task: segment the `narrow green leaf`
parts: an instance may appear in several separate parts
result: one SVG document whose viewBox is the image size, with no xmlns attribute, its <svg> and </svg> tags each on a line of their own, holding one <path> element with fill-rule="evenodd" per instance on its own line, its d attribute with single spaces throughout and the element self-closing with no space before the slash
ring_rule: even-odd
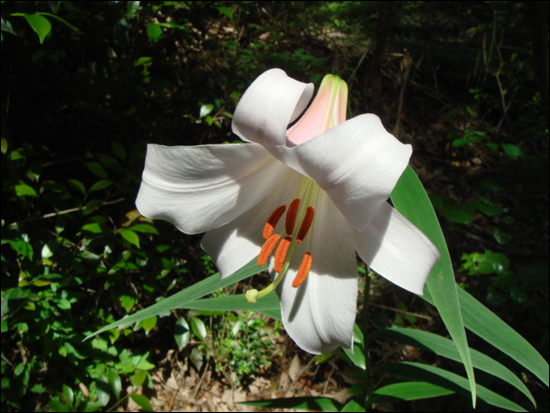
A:
<svg viewBox="0 0 550 413">
<path fill-rule="evenodd" d="M 459 288 L 458 292 L 465 324 L 468 329 L 497 348 L 537 376 L 547 387 L 549 384 L 549 364 L 534 347 L 503 321 L 486 307 L 467 292 Z"/>
<path fill-rule="evenodd" d="M 417 381 L 413 382 L 405 382 L 395 383 L 381 387 L 375 390 L 368 400 L 371 403 L 387 403 L 401 401 L 417 400 L 443 396 L 455 393 L 454 391 L 429 382 Z"/>
<path fill-rule="evenodd" d="M 204 280 L 149 307 L 134 314 L 119 320 L 104 327 L 87 337 L 86 340 L 109 329 L 132 323 L 178 308 L 187 308 L 190 303 L 211 293 L 264 270 L 265 267 L 259 268 L 257 264 L 257 259 L 255 258 L 246 265 L 232 275 L 221 280 L 219 273 L 211 276 Z M 261 299 L 267 299 L 267 296 Z"/>
<path fill-rule="evenodd" d="M 384 372 L 431 383 L 453 391 L 466 396 L 471 393 L 470 388 L 469 381 L 465 378 L 456 374 L 440 368 L 423 364 L 411 362 L 402 362 L 398 363 L 387 363 L 376 367 L 376 369 Z M 479 398 L 485 402 L 491 405 L 512 411 L 525 412 L 525 409 L 513 402 L 495 393 L 480 385 L 476 385 L 476 392 Z"/>
<path fill-rule="evenodd" d="M 333 399 L 324 397 L 295 397 L 293 398 L 283 398 L 267 400 L 240 402 L 236 404 L 259 407 L 293 409 L 303 409 L 315 411 L 330 412 L 339 412 L 343 408 L 342 404 Z"/>
<path fill-rule="evenodd" d="M 457 289 L 452 265 L 446 242 L 434 210 L 427 194 L 415 172 L 409 165 L 398 182 L 391 195 L 392 202 L 397 210 L 423 232 L 435 245 L 441 254 L 441 258 L 434 266 L 428 278 L 424 292 L 424 298 L 435 305 L 456 346 L 467 374 L 471 391 L 473 405 L 475 408 L 476 390 L 474 373 L 459 302 Z"/>
<path fill-rule="evenodd" d="M 345 406 L 341 409 L 341 412 L 364 412 L 366 411 L 365 407 L 361 406 L 355 399 L 351 399 L 353 400 L 348 401 Z"/>
<path fill-rule="evenodd" d="M 242 293 L 237 295 L 223 296 L 213 298 L 201 299 L 193 301 L 187 304 L 184 308 L 198 310 L 227 311 L 255 311 L 269 316 L 276 319 L 281 320 L 280 303 L 276 294 L 269 294 L 258 301 L 254 304 L 249 303 Z"/>
<path fill-rule="evenodd" d="M 25 14 L 24 16 L 31 28 L 36 32 L 42 44 L 46 37 L 51 31 L 51 24 L 48 19 L 38 14 Z"/>
<path fill-rule="evenodd" d="M 343 348 L 343 350 L 352 363 L 360 369 L 365 370 L 366 368 L 366 358 L 364 352 L 364 339 L 363 334 L 361 330 L 357 324 L 354 324 L 354 335 L 353 352 Z"/>
<path fill-rule="evenodd" d="M 451 340 L 426 331 L 406 328 L 393 327 L 379 331 L 377 335 L 409 345 L 431 351 L 440 356 L 448 358 L 456 361 L 460 361 L 460 357 L 455 345 Z M 520 390 L 533 404 L 536 408 L 536 402 L 532 395 L 522 381 L 511 371 L 505 366 L 482 353 L 474 349 L 470 349 L 473 365 L 476 368 L 486 372 L 506 382 Z"/>
</svg>

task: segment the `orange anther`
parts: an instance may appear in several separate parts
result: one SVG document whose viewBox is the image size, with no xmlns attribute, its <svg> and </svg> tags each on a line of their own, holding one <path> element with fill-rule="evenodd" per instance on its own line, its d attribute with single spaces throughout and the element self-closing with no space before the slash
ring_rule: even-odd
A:
<svg viewBox="0 0 550 413">
<path fill-rule="evenodd" d="M 306 214 L 302 222 L 299 230 L 297 236 L 296 241 L 301 243 L 307 234 L 311 226 L 314 216 L 314 208 L 310 206 L 311 207 L 307 207 Z"/>
<path fill-rule="evenodd" d="M 295 199 L 291 203 L 287 212 L 285 226 L 286 232 L 288 235 L 292 235 L 295 225 L 298 210 L 300 202 L 300 199 Z"/>
<path fill-rule="evenodd" d="M 286 210 L 286 206 L 285 205 L 281 205 L 273 211 L 271 215 L 267 221 L 264 227 L 263 234 L 264 239 L 268 239 L 271 235 L 274 229 L 282 215 L 285 211 Z"/>
<path fill-rule="evenodd" d="M 297 273 L 292 283 L 292 287 L 296 288 L 300 286 L 304 282 L 308 275 L 312 264 L 312 256 L 308 251 L 304 256 Z"/>
<path fill-rule="evenodd" d="M 283 238 L 280 243 L 275 253 L 274 271 L 278 273 L 282 273 L 283 265 L 285 261 L 291 241 L 291 237 L 287 236 L 287 237 Z"/>
<path fill-rule="evenodd" d="M 266 263 L 274 248 L 280 238 L 279 234 L 274 234 L 267 239 L 264 243 L 259 254 L 257 264 L 258 262 L 258 266 L 263 267 Z"/>
</svg>

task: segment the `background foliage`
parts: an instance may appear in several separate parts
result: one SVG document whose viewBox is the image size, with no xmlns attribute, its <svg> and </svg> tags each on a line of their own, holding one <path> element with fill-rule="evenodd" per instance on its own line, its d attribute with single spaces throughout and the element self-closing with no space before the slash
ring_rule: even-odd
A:
<svg viewBox="0 0 550 413">
<path fill-rule="evenodd" d="M 107 324 L 185 288 L 216 271 L 198 245 L 199 238 L 182 235 L 170 225 L 141 218 L 134 207 L 147 142 L 167 144 L 201 144 L 234 141 L 230 129 L 231 115 L 241 94 L 258 73 L 279 66 L 295 79 L 318 82 L 326 72 L 338 74 L 349 83 L 351 113 L 376 112 L 391 132 L 415 148 L 412 164 L 427 188 L 445 231 L 459 283 L 507 321 L 545 355 L 548 351 L 548 27 L 548 2 L 2 2 L 2 410 L 103 410 L 125 404 L 128 397 L 147 410 L 150 399 L 127 389 L 153 388 L 151 376 L 169 348 L 176 348 L 199 369 L 214 368 L 223 377 L 236 370 L 239 384 L 250 372 L 269 373 L 279 325 L 266 319 L 202 310 L 177 310 L 83 341 L 84 337 Z M 397 313 L 373 307 L 369 327 L 374 330 L 390 326 L 436 329 L 442 326 L 406 316 L 417 303 L 375 279 L 373 305 L 401 308 Z M 546 390 L 526 372 L 523 378 L 543 411 L 547 410 Z M 371 363 L 376 364 L 384 344 L 375 340 Z M 474 340 L 471 345 L 484 353 L 495 351 Z M 524 407 L 532 406 L 519 394 L 510 397 Z M 467 406 L 468 400 L 452 399 L 451 406 Z M 400 409 L 426 408 L 418 405 L 398 405 Z"/>
</svg>

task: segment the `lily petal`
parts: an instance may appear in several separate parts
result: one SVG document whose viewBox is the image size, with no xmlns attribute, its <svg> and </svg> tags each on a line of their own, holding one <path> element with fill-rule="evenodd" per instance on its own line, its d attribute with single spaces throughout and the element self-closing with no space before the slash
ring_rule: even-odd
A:
<svg viewBox="0 0 550 413">
<path fill-rule="evenodd" d="M 188 146 L 166 146 L 149 144 L 148 148 L 142 182 L 136 201 L 137 207 L 141 214 L 149 218 L 166 220 L 172 223 L 181 231 L 190 234 L 201 233 L 221 226 L 235 219 L 267 197 L 280 182 L 282 172 L 287 174 L 288 168 L 276 160 L 261 145 L 249 144 Z"/>
<path fill-rule="evenodd" d="M 431 269 L 440 256 L 439 252 L 436 248 L 423 233 L 387 203 L 385 202 L 363 231 L 355 231 L 355 246 L 360 257 L 376 272 L 393 283 L 411 292 L 422 295 L 425 282 Z"/>
<path fill-rule="evenodd" d="M 292 266 L 276 290 L 280 298 L 284 326 L 288 333 L 301 348 L 313 354 L 325 354 L 340 346 L 351 350 L 357 294 L 357 267 L 353 242 L 353 230 L 346 220 L 325 194 L 321 194 L 322 199 L 317 202 L 316 216 L 310 231 L 316 236 L 307 238 L 303 244 L 298 244 L 294 254 L 297 258 L 307 252 L 311 252 L 313 260 L 310 272 L 304 283 L 299 288 L 293 288 L 291 284 L 297 272 L 298 266 Z"/>
<path fill-rule="evenodd" d="M 211 256 L 221 274 L 222 278 L 226 278 L 245 265 L 258 255 L 262 245 L 265 241 L 262 236 L 262 230 L 267 219 L 273 210 L 279 206 L 286 203 L 299 185 L 302 178 L 298 173 L 276 161 L 282 168 L 277 173 L 279 182 L 272 187 L 272 191 L 267 198 L 245 213 L 222 227 L 207 232 L 203 238 L 201 244 L 202 248 Z M 281 221 L 275 231 L 281 231 Z M 271 168 L 267 172 L 271 173 Z"/>
<path fill-rule="evenodd" d="M 334 203 L 350 223 L 358 230 L 363 230 L 383 203 L 384 204 L 407 165 L 412 152 L 411 146 L 403 144 L 385 130 L 378 116 L 370 113 L 353 118 L 298 146 L 292 148 L 280 147 L 268 149 L 284 163 L 314 180 L 331 198 Z"/>
<path fill-rule="evenodd" d="M 313 84 L 308 84 L 297 81 L 287 76 L 285 72 L 280 69 L 272 69 L 265 72 L 257 78 L 245 92 L 241 98 L 233 116 L 232 127 L 233 132 L 245 141 L 257 143 L 266 146 L 286 145 L 286 131 L 288 124 L 294 121 L 303 111 L 307 106 L 313 94 L 314 88 Z"/>
</svg>

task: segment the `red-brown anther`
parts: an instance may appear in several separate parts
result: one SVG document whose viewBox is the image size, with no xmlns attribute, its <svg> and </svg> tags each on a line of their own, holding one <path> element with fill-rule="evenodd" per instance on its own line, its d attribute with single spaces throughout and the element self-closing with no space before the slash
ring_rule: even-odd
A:
<svg viewBox="0 0 550 413">
<path fill-rule="evenodd" d="M 268 239 L 272 234 L 273 231 L 279 220 L 285 211 L 286 210 L 286 206 L 285 205 L 281 205 L 273 211 L 271 215 L 267 221 L 264 227 L 263 234 L 264 239 Z"/>
<path fill-rule="evenodd" d="M 298 242 L 302 242 L 307 234 L 311 226 L 314 216 L 314 208 L 310 206 L 311 207 L 307 207 L 306 214 L 302 222 L 296 238 L 297 243 Z"/>
<path fill-rule="evenodd" d="M 287 236 L 287 237 L 283 238 L 279 244 L 275 253 L 274 271 L 281 274 L 283 267 L 288 251 L 289 247 L 291 243 L 291 237 Z"/>
<path fill-rule="evenodd" d="M 295 225 L 298 210 L 300 203 L 300 199 L 295 199 L 291 203 L 287 212 L 285 226 L 286 232 L 288 235 L 292 235 Z"/>
<path fill-rule="evenodd" d="M 300 286 L 304 282 L 308 275 L 312 264 L 312 256 L 308 251 L 304 256 L 297 273 L 292 283 L 292 287 L 296 288 Z"/>
<path fill-rule="evenodd" d="M 258 257 L 258 266 L 263 267 L 266 263 L 273 250 L 280 238 L 279 234 L 274 234 L 267 239 L 264 243 L 261 249 L 260 253 Z"/>
</svg>

